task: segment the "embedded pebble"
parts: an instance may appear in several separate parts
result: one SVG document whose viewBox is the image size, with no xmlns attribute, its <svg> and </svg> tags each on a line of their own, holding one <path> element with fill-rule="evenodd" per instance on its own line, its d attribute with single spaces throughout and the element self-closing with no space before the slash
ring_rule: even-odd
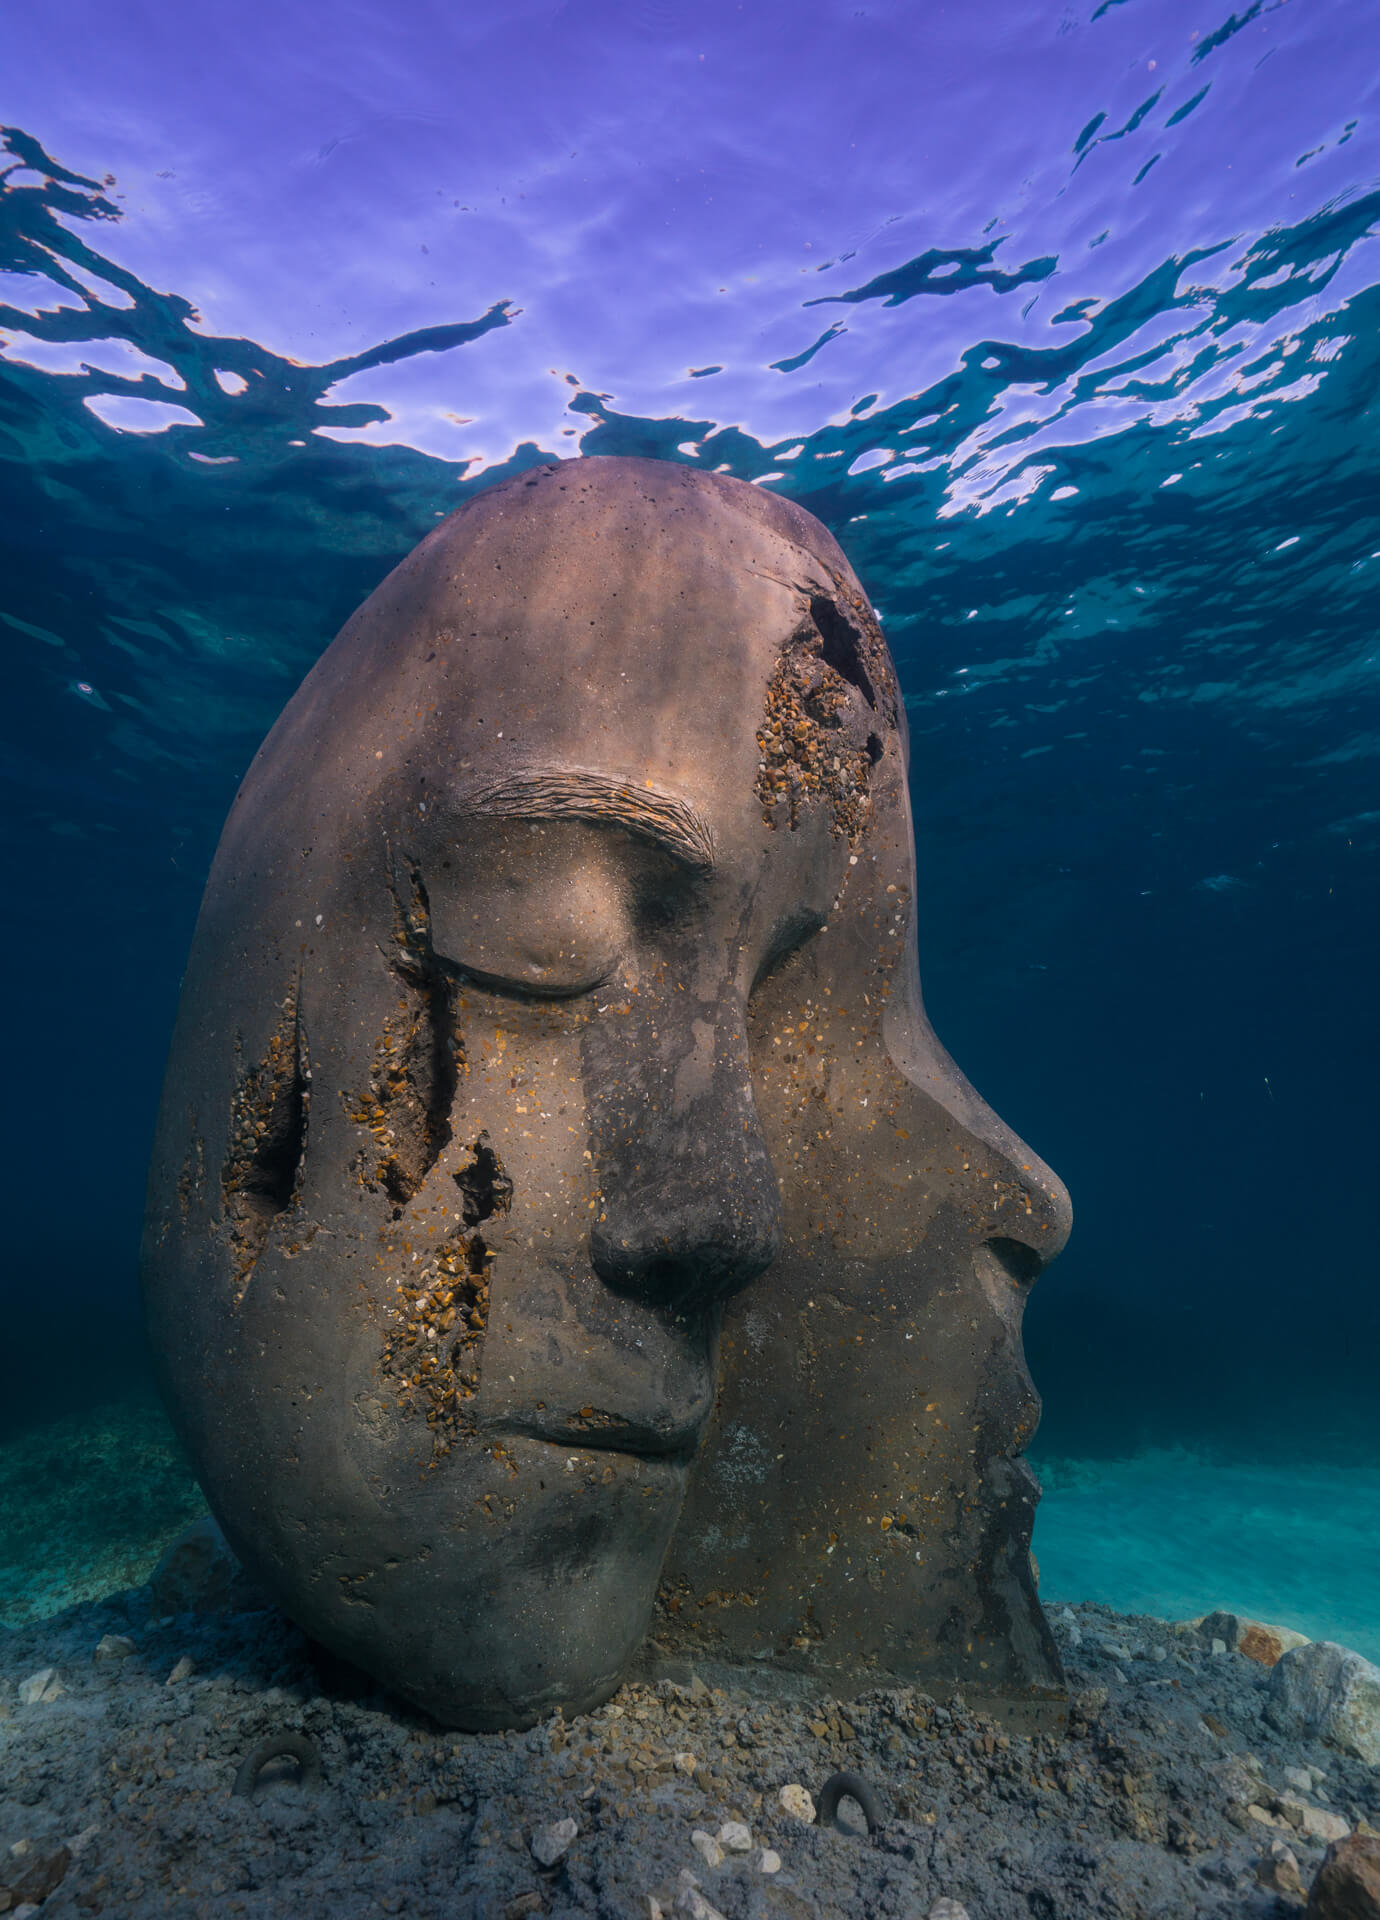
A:
<svg viewBox="0 0 1380 1920">
<path fill-rule="evenodd" d="M 538 1827 L 533 1832 L 530 1843 L 531 1853 L 542 1867 L 551 1867 L 563 1856 L 579 1832 L 578 1823 L 572 1818 L 566 1818 L 559 1821 Z"/>
<path fill-rule="evenodd" d="M 943 1896 L 929 1909 L 928 1920 L 969 1920 L 968 1910 L 962 1903 L 948 1896 Z"/>
<path fill-rule="evenodd" d="M 786 1814 L 807 1824 L 813 1824 L 816 1816 L 815 1804 L 812 1797 L 806 1789 L 798 1783 L 791 1783 L 781 1787 L 777 1801 Z"/>
<path fill-rule="evenodd" d="M 100 1661 L 120 1659 L 133 1655 L 136 1650 L 134 1641 L 127 1635 L 108 1633 L 101 1638 L 94 1651 L 94 1658 Z"/>
<path fill-rule="evenodd" d="M 724 1920 L 724 1915 L 705 1898 L 693 1874 L 686 1868 L 680 1873 L 675 1904 L 676 1911 L 689 1916 L 689 1920 Z"/>
<path fill-rule="evenodd" d="M 1344 1838 L 1351 1830 L 1349 1821 L 1332 1812 L 1317 1807 L 1292 1794 L 1279 1795 L 1278 1805 L 1280 1812 L 1289 1823 L 1310 1837 L 1329 1843 Z"/>
<path fill-rule="evenodd" d="M 174 1685 L 190 1677 L 196 1672 L 195 1664 L 189 1656 L 184 1655 L 177 1660 L 169 1674 L 165 1685 Z"/>
<path fill-rule="evenodd" d="M 752 1850 L 752 1840 L 750 1830 L 745 1824 L 737 1821 L 727 1821 L 720 1826 L 717 1835 L 717 1842 L 725 1852 L 745 1854 Z"/>
<path fill-rule="evenodd" d="M 1300 1897 L 1304 1891 L 1297 1858 L 1290 1847 L 1283 1841 L 1276 1840 L 1261 1857 L 1256 1870 L 1257 1881 L 1263 1887 L 1287 1897 Z"/>
<path fill-rule="evenodd" d="M 1248 1817 L 1264 1827 L 1277 1828 L 1284 1824 L 1272 1812 L 1258 1802 L 1251 1802 L 1246 1805 L 1245 1812 Z"/>
<path fill-rule="evenodd" d="M 22 1705 L 29 1706 L 54 1702 L 65 1694 L 66 1690 L 62 1685 L 55 1667 L 46 1667 L 30 1675 L 19 1684 L 18 1697 Z"/>
<path fill-rule="evenodd" d="M 778 1873 L 782 1866 L 782 1860 L 779 1853 L 769 1848 L 761 1848 L 754 1851 L 751 1863 L 757 1871 L 769 1875 Z"/>
<path fill-rule="evenodd" d="M 707 1867 L 716 1868 L 722 1864 L 724 1857 L 724 1851 L 718 1840 L 703 1830 L 694 1830 L 691 1836 L 691 1844 L 700 1855 Z"/>
</svg>

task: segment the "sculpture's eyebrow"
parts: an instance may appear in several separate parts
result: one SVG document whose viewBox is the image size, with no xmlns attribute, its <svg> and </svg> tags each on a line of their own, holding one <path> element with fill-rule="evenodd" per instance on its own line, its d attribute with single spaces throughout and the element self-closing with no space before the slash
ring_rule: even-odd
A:
<svg viewBox="0 0 1380 1920">
<path fill-rule="evenodd" d="M 640 787 L 611 780 L 597 773 L 565 768 L 525 768 L 463 786 L 453 794 L 454 804 L 467 812 L 496 819 L 574 819 L 619 825 L 640 837 L 649 840 L 697 873 L 706 874 L 714 867 L 713 836 L 706 820 L 688 802 L 648 785 Z"/>
</svg>

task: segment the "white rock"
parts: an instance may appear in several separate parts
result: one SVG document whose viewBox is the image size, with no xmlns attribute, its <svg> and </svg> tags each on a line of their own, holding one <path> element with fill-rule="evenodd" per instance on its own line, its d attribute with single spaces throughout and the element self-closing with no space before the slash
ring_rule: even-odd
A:
<svg viewBox="0 0 1380 1920">
<path fill-rule="evenodd" d="M 699 1763 L 697 1756 L 688 1750 L 683 1750 L 675 1753 L 673 1759 L 675 1768 L 688 1777 L 692 1777 Z"/>
<path fill-rule="evenodd" d="M 678 1891 L 675 1904 L 676 1911 L 688 1915 L 690 1920 L 724 1920 L 724 1916 L 704 1897 L 694 1876 L 689 1870 L 685 1869 L 679 1874 Z"/>
<path fill-rule="evenodd" d="M 35 1920 L 41 1910 L 37 1904 L 25 1902 L 18 1907 L 14 1908 L 10 1916 L 10 1920 Z"/>
<path fill-rule="evenodd" d="M 195 1671 L 195 1664 L 189 1656 L 184 1655 L 178 1659 L 170 1673 L 165 1684 L 171 1686 L 189 1678 Z"/>
<path fill-rule="evenodd" d="M 724 1857 L 724 1850 L 715 1838 L 703 1830 L 694 1830 L 691 1836 L 692 1847 L 698 1852 L 707 1867 L 716 1868 L 721 1865 Z"/>
<path fill-rule="evenodd" d="M 42 1703 L 50 1703 L 61 1697 L 67 1691 L 61 1684 L 56 1668 L 49 1667 L 37 1671 L 19 1683 L 18 1697 L 22 1705 L 31 1706 Z"/>
<path fill-rule="evenodd" d="M 716 1837 L 719 1845 L 725 1852 L 745 1854 L 751 1851 L 752 1843 L 750 1830 L 745 1824 L 735 1821 L 727 1821 L 721 1825 Z"/>
<path fill-rule="evenodd" d="M 565 1853 L 579 1832 L 578 1823 L 571 1817 L 556 1822 L 538 1827 L 533 1832 L 530 1843 L 531 1853 L 542 1867 L 551 1867 Z"/>
<path fill-rule="evenodd" d="M 1289 1766 L 1284 1769 L 1284 1778 L 1287 1783 L 1302 1792 L 1307 1793 L 1312 1791 L 1312 1770 L 1306 1766 L 1302 1768 Z"/>
<path fill-rule="evenodd" d="M 1380 1670 L 1358 1654 L 1328 1641 L 1318 1641 L 1287 1651 L 1270 1671 L 1268 1717 L 1285 1732 L 1300 1728 L 1328 1741 L 1369 1764 L 1380 1765 Z"/>
<path fill-rule="evenodd" d="M 751 1864 L 761 1873 L 771 1875 L 780 1871 L 782 1864 L 781 1856 L 775 1850 L 768 1848 L 760 1848 L 753 1853 Z"/>
<path fill-rule="evenodd" d="M 778 1795 L 778 1803 L 786 1814 L 807 1824 L 814 1824 L 816 1810 L 812 1797 L 806 1789 L 798 1783 L 789 1783 L 781 1788 Z"/>
<path fill-rule="evenodd" d="M 1220 1638 L 1214 1637 L 1211 1642 L 1211 1654 L 1215 1657 L 1224 1656 L 1228 1650 L 1226 1641 Z"/>
<path fill-rule="evenodd" d="M 929 1910 L 928 1920 L 969 1920 L 968 1910 L 958 1901 L 948 1896 L 943 1896 Z"/>
<path fill-rule="evenodd" d="M 1328 1844 L 1346 1837 L 1352 1831 L 1346 1819 L 1327 1810 L 1311 1806 L 1305 1811 L 1303 1832 Z"/>
<path fill-rule="evenodd" d="M 1310 1836 L 1328 1843 L 1344 1838 L 1351 1830 L 1349 1822 L 1337 1814 L 1310 1804 L 1294 1794 L 1279 1795 L 1278 1803 L 1281 1812 L 1290 1825 Z"/>
<path fill-rule="evenodd" d="M 134 1654 L 136 1650 L 134 1641 L 127 1635 L 105 1634 L 97 1645 L 94 1654 L 95 1660 L 111 1660 L 124 1658 Z"/>
<path fill-rule="evenodd" d="M 93 1823 L 65 1841 L 65 1845 L 73 1858 L 79 1857 L 89 1846 L 99 1831 L 99 1823 Z"/>
</svg>

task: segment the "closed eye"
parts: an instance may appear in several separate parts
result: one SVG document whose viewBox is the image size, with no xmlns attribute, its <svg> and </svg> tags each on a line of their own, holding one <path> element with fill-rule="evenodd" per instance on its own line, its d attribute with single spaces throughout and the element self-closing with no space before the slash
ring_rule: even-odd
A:
<svg viewBox="0 0 1380 1920">
<path fill-rule="evenodd" d="M 437 956 L 438 963 L 447 974 L 458 982 L 467 982 L 485 991 L 516 999 L 536 1001 L 574 999 L 594 991 L 607 981 L 613 968 L 606 967 L 594 974 L 574 980 L 515 979 Z"/>
</svg>

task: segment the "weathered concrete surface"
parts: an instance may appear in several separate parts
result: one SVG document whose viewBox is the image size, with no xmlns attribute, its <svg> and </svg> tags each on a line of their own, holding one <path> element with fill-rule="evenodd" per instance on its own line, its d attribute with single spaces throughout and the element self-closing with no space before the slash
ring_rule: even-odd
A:
<svg viewBox="0 0 1380 1920">
<path fill-rule="evenodd" d="M 937 1043 L 921 1011 L 903 713 L 880 628 L 839 549 L 818 521 L 760 489 L 656 462 L 593 459 L 539 470 L 478 497 L 429 536 L 361 608 L 294 697 L 246 777 L 215 860 L 187 973 L 151 1173 L 145 1294 L 167 1399 L 221 1525 L 252 1577 L 317 1639 L 449 1724 L 508 1727 L 605 1699 L 652 1626 L 651 1660 L 696 1656 L 797 1670 L 836 1691 L 891 1682 L 964 1687 L 1018 1713 L 1058 1709 L 1060 1668 L 1026 1557 L 1036 1489 L 1019 1459 L 1038 1415 L 1019 1340 L 1024 1294 L 1068 1232 L 1064 1189 L 982 1102 Z"/>
</svg>

